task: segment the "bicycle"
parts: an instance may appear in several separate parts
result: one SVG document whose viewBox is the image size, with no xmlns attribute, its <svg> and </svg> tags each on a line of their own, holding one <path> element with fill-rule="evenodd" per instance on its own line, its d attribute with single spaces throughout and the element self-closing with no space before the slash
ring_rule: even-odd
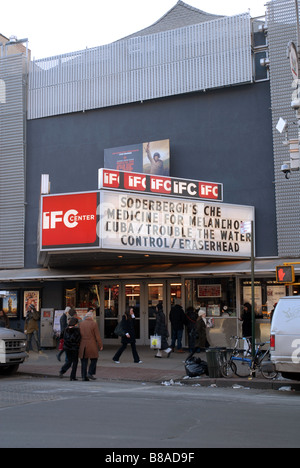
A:
<svg viewBox="0 0 300 468">
<path fill-rule="evenodd" d="M 254 355 L 252 358 L 251 343 L 249 338 L 243 338 L 235 336 L 231 339 L 235 339 L 235 344 L 228 359 L 222 364 L 220 369 L 222 376 L 226 378 L 230 377 L 234 374 L 239 377 L 248 377 L 253 375 L 257 371 L 261 372 L 264 378 L 269 379 L 274 379 L 279 374 L 270 365 L 269 369 L 268 366 L 264 365 L 270 357 L 270 349 L 262 349 L 268 342 L 258 343 Z M 249 349 L 239 348 L 239 344 L 240 340 L 245 340 Z"/>
</svg>

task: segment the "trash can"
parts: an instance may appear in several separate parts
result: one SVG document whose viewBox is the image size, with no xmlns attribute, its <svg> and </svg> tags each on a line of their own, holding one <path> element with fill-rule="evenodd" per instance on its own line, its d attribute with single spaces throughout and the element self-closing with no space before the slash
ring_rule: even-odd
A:
<svg viewBox="0 0 300 468">
<path fill-rule="evenodd" d="M 226 348 L 214 347 L 216 348 L 210 348 L 206 350 L 206 356 L 207 360 L 208 370 L 209 377 L 213 378 L 217 378 L 222 377 L 221 370 L 220 371 L 221 366 L 225 363 L 226 359 L 226 352 L 227 352 Z"/>
</svg>

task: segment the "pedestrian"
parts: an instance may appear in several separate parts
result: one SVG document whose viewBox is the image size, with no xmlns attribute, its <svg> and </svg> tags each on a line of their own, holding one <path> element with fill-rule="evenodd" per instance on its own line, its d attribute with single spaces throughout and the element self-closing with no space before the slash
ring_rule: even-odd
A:
<svg viewBox="0 0 300 468">
<path fill-rule="evenodd" d="M 70 308 L 70 310 L 68 312 L 68 318 L 74 317 L 79 319 L 79 316 L 78 318 L 77 313 L 75 309 L 74 308 Z M 88 309 L 88 311 L 92 310 L 92 311 L 94 310 L 92 307 Z"/>
<path fill-rule="evenodd" d="M 196 335 L 195 328 L 198 315 L 194 307 L 190 306 L 191 307 L 188 307 L 186 312 L 187 324 L 188 340 L 189 352 L 192 352 L 195 346 L 195 337 Z"/>
<path fill-rule="evenodd" d="M 66 354 L 66 362 L 62 367 L 58 376 L 62 377 L 67 371 L 71 366 L 70 380 L 73 381 L 77 380 L 76 375 L 77 368 L 78 364 L 78 359 L 79 349 L 81 338 L 80 330 L 78 326 L 78 318 L 71 318 L 64 332 L 63 338 L 64 340 L 63 348 Z"/>
<path fill-rule="evenodd" d="M 200 309 L 198 312 L 198 317 L 196 321 L 195 328 L 196 334 L 195 345 L 194 349 L 197 350 L 202 351 L 209 347 L 210 347 L 210 343 L 208 342 L 207 335 L 207 327 L 206 316 L 206 312 Z"/>
<path fill-rule="evenodd" d="M 277 304 L 276 302 L 273 306 L 273 308 L 270 313 L 270 320 L 272 323 L 273 314 L 274 316 L 275 309 L 277 305 Z"/>
<path fill-rule="evenodd" d="M 134 361 L 136 363 L 142 363 L 139 357 L 136 347 L 135 330 L 134 331 L 135 316 L 133 307 L 127 307 L 125 313 L 122 318 L 122 327 L 124 331 L 124 335 L 121 337 L 121 341 L 122 345 L 115 354 L 113 358 L 112 358 L 115 363 L 120 363 L 119 359 L 122 354 L 127 347 L 128 344 L 130 344 Z"/>
<path fill-rule="evenodd" d="M 160 303 L 156 306 L 155 310 L 156 318 L 154 333 L 159 336 L 161 337 L 161 348 L 157 350 L 157 354 L 154 357 L 159 358 L 163 357 L 161 352 L 162 350 L 166 353 L 168 358 L 169 358 L 170 354 L 173 350 L 169 347 L 168 342 L 169 333 L 167 328 L 165 316 L 163 312 L 163 308 L 161 303 Z"/>
<path fill-rule="evenodd" d="M 38 352 L 42 352 L 40 350 L 40 345 L 38 333 L 39 329 L 39 325 L 38 323 L 40 318 L 40 314 L 32 303 L 28 308 L 25 320 L 24 333 L 26 334 L 27 338 L 27 342 L 26 351 L 29 351 L 30 347 L 32 344 L 32 338 L 36 339 L 35 340 Z"/>
<path fill-rule="evenodd" d="M 189 350 L 190 354 L 186 361 L 187 361 L 197 352 L 204 351 L 211 346 L 207 338 L 207 327 L 206 312 L 200 309 L 196 312 L 197 316 L 194 329 L 192 331 L 194 339 L 193 348 Z"/>
<path fill-rule="evenodd" d="M 250 303 L 246 302 L 243 307 L 243 311 L 241 316 L 239 320 L 243 321 L 242 326 L 242 335 L 244 338 L 248 338 L 251 344 L 252 338 L 252 307 Z"/>
<path fill-rule="evenodd" d="M 5 328 L 9 328 L 9 319 L 6 314 L 3 310 L 0 310 L 0 327 Z"/>
<path fill-rule="evenodd" d="M 79 325 L 81 337 L 79 352 L 79 357 L 81 360 L 81 373 L 83 381 L 96 380 L 95 376 L 99 350 L 102 351 L 103 349 L 103 344 L 101 339 L 99 330 L 97 324 L 94 320 L 94 316 L 93 309 L 91 308 L 80 323 Z M 88 367 L 88 363 L 90 359 L 89 369 Z"/>
<path fill-rule="evenodd" d="M 64 333 L 68 325 L 68 321 L 69 317 L 68 314 L 71 309 L 71 307 L 67 306 L 64 311 L 61 317 L 60 318 L 60 333 L 59 340 L 60 338 L 59 347 L 59 351 L 57 355 L 56 356 L 59 362 L 61 359 L 61 355 L 65 352 L 64 349 L 63 345 L 65 344 L 63 343 L 64 337 Z"/>
<path fill-rule="evenodd" d="M 184 327 L 187 323 L 186 316 L 183 309 L 181 305 L 177 304 L 172 307 L 171 311 L 169 316 L 171 324 L 171 338 L 172 336 L 171 347 L 174 352 L 176 342 L 177 340 L 177 352 L 184 352 L 182 348 L 182 340 Z"/>
</svg>

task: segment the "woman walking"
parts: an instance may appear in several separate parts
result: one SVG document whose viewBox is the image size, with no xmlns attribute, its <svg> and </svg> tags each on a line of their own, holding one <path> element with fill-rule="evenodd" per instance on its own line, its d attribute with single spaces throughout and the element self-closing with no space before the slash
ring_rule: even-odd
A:
<svg viewBox="0 0 300 468">
<path fill-rule="evenodd" d="M 128 344 L 130 344 L 134 361 L 136 363 L 142 363 L 139 357 L 138 353 L 136 349 L 136 343 L 134 327 L 135 318 L 134 309 L 131 307 L 127 307 L 126 311 L 122 318 L 122 327 L 124 331 L 124 335 L 122 336 L 121 341 L 122 345 L 115 354 L 113 358 L 112 358 L 115 363 L 120 363 L 119 359 L 122 354 L 126 348 Z"/>
<path fill-rule="evenodd" d="M 167 339 L 169 336 L 168 329 L 167 329 L 165 316 L 163 312 L 162 304 L 159 303 L 156 307 L 155 312 L 156 316 L 156 320 L 154 333 L 159 336 L 161 336 L 161 348 L 157 350 L 157 354 L 154 357 L 159 358 L 163 357 L 161 352 L 162 350 L 166 353 L 168 358 L 173 350 L 169 347 Z"/>
<path fill-rule="evenodd" d="M 81 360 L 81 373 L 83 381 L 95 380 L 96 369 L 98 358 L 99 350 L 102 351 L 103 345 L 100 335 L 97 323 L 93 320 L 93 309 L 89 309 L 89 312 L 85 316 L 83 321 L 79 324 L 81 336 L 81 340 L 79 352 L 79 357 Z M 88 361 L 90 360 L 89 369 L 88 366 Z"/>
</svg>

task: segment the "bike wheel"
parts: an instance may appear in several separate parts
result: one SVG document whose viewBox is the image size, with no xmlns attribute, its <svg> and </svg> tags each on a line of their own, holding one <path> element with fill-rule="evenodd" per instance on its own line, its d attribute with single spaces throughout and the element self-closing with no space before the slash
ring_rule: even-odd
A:
<svg viewBox="0 0 300 468">
<path fill-rule="evenodd" d="M 278 372 L 274 371 L 269 372 L 265 370 L 264 371 L 261 367 L 260 371 L 261 369 L 261 374 L 262 374 L 264 378 L 271 380 L 276 378 L 278 374 Z"/>
<path fill-rule="evenodd" d="M 220 370 L 223 377 L 228 378 L 232 377 L 235 373 L 236 375 L 236 367 L 235 363 L 231 361 L 227 361 L 221 366 Z"/>
<path fill-rule="evenodd" d="M 263 377 L 270 380 L 274 379 L 277 377 L 278 373 L 276 370 L 274 370 L 272 365 L 268 366 L 268 364 L 270 360 L 270 352 L 268 351 L 269 352 L 265 353 L 263 357 L 260 361 L 258 367 Z M 266 366 L 263 365 L 265 362 Z"/>
</svg>

